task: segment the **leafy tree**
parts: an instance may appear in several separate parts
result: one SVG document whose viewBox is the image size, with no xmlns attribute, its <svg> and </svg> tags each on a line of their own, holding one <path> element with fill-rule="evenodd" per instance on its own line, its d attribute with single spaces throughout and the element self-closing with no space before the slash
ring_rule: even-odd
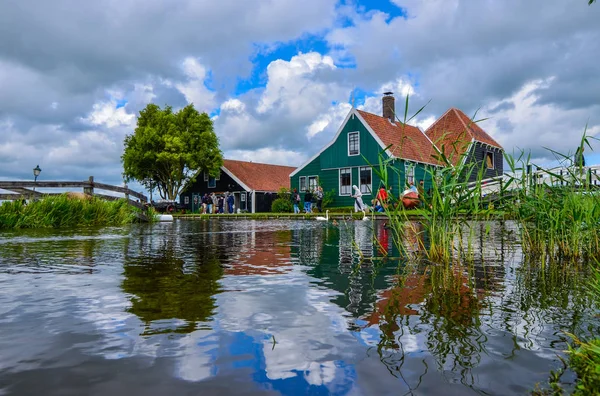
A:
<svg viewBox="0 0 600 396">
<path fill-rule="evenodd" d="M 223 161 L 217 137 L 213 130 L 212 121 L 206 113 L 199 113 L 191 104 L 175 113 L 169 105 L 162 109 L 154 104 L 149 104 L 140 113 L 135 131 L 132 135 L 125 136 L 125 149 L 121 158 L 124 170 L 123 175 L 126 181 L 137 180 L 147 188 L 156 188 L 163 199 L 174 200 L 188 182 L 192 182 L 197 171 L 206 171 L 213 176 L 217 176 Z"/>
<path fill-rule="evenodd" d="M 597 0 L 589 0 L 588 4 L 590 5 L 596 1 Z"/>
</svg>

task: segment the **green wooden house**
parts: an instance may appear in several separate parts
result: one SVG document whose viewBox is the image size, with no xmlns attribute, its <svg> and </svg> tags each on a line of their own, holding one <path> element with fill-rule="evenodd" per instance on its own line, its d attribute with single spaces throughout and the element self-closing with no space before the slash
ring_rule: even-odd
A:
<svg viewBox="0 0 600 396">
<path fill-rule="evenodd" d="M 427 168 L 443 165 L 437 160 L 438 149 L 430 138 L 438 138 L 440 124 L 452 129 L 452 136 L 460 136 L 461 141 L 475 141 L 483 136 L 488 138 L 487 142 L 494 140 L 477 126 L 477 135 L 468 132 L 473 127 L 468 124 L 453 122 L 446 122 L 446 118 L 459 114 L 469 118 L 457 109 L 448 112 L 435 123 L 434 133 L 429 134 L 416 127 L 402 124 L 395 119 L 395 100 L 391 92 L 386 92 L 382 99 L 382 116 L 352 108 L 339 128 L 333 140 L 290 175 L 291 188 L 302 193 L 321 185 L 325 192 L 334 191 L 334 199 L 330 206 L 335 207 L 353 206 L 354 202 L 352 197 L 354 184 L 361 189 L 364 202 L 370 205 L 382 182 L 369 164 L 378 165 L 380 155 L 400 172 L 388 171 L 388 185 L 395 196 L 402 192 L 411 181 L 416 185 L 423 179 L 425 191 L 430 188 L 431 182 Z M 493 168 L 494 173 L 502 174 L 502 161 Z M 474 144 L 463 144 L 464 150 L 473 150 Z M 469 156 L 470 160 L 484 161 L 485 156 L 480 159 L 476 156 Z M 492 149 L 502 151 L 501 147 L 497 144 Z M 494 158 L 502 158 L 497 152 Z"/>
</svg>

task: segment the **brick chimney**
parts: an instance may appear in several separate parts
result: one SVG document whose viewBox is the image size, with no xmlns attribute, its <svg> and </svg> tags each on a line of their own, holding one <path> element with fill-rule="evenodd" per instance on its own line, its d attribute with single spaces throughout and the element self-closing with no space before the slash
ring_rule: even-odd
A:
<svg viewBox="0 0 600 396">
<path fill-rule="evenodd" d="M 385 92 L 382 98 L 382 116 L 388 119 L 392 122 L 396 122 L 395 111 L 395 99 L 392 92 Z"/>
</svg>

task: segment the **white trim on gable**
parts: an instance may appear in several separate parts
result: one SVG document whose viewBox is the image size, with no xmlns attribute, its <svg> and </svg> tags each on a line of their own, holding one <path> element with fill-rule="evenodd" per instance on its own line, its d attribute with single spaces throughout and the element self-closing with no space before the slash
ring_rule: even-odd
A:
<svg viewBox="0 0 600 396">
<path fill-rule="evenodd" d="M 336 133 L 333 139 L 312 157 L 306 162 L 300 166 L 294 171 L 290 175 L 291 178 L 301 170 L 308 165 L 317 158 L 328 148 L 335 142 L 340 135 L 351 116 L 357 112 L 353 107 L 349 112 Z"/>
<path fill-rule="evenodd" d="M 222 170 L 244 189 L 249 192 L 253 190 L 250 188 L 238 178 L 223 165 L 221 168 L 221 170 Z"/>
</svg>

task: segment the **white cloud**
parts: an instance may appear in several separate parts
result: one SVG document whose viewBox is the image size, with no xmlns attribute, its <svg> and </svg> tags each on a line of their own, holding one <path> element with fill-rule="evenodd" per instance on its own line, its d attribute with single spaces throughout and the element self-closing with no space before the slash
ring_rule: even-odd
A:
<svg viewBox="0 0 600 396">
<path fill-rule="evenodd" d="M 316 135 L 325 131 L 332 132 L 341 125 L 343 121 L 352 107 L 349 103 L 340 103 L 329 108 L 326 112 L 319 115 L 316 120 L 307 127 L 307 136 L 309 140 Z"/>
<path fill-rule="evenodd" d="M 279 59 L 270 63 L 267 68 L 268 83 L 257 108 L 258 113 L 265 113 L 278 105 L 290 111 L 304 112 L 308 109 L 312 109 L 315 104 L 314 99 L 331 94 L 326 90 L 327 84 L 318 84 L 312 78 L 319 70 L 336 70 L 332 57 L 322 55 L 316 52 L 294 55 L 289 62 Z M 317 100 L 316 104 L 320 104 L 322 101 Z"/>
<path fill-rule="evenodd" d="M 125 106 L 118 108 L 116 101 L 108 101 L 94 104 L 92 112 L 83 120 L 95 126 L 105 126 L 109 128 L 113 128 L 119 126 L 133 126 L 135 123 L 135 115 L 127 113 Z"/>
<path fill-rule="evenodd" d="M 184 83 L 178 83 L 174 85 L 185 97 L 188 103 L 193 103 L 197 111 L 210 113 L 215 106 L 215 93 L 207 88 L 206 83 L 208 72 L 206 67 L 200 63 L 198 59 L 187 57 L 183 63 L 183 69 L 188 78 L 188 81 Z"/>
</svg>

